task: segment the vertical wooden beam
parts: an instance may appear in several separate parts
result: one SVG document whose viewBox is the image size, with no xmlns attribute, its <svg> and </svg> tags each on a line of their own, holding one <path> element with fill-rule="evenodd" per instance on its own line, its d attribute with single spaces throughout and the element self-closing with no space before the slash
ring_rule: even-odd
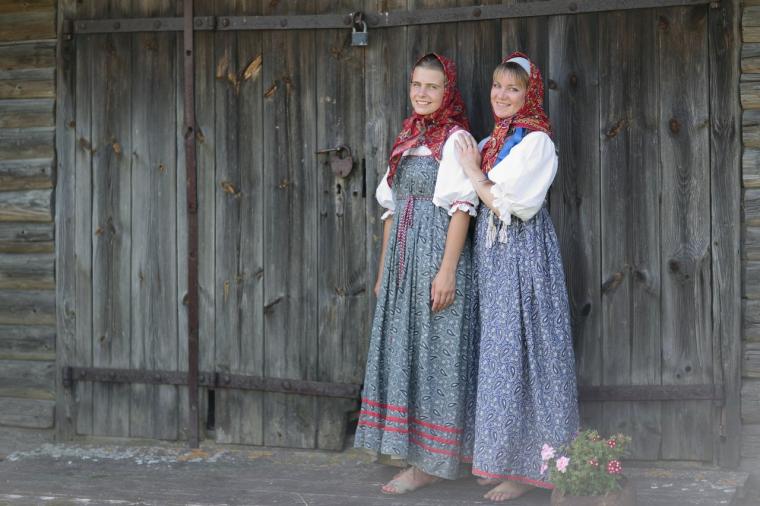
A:
<svg viewBox="0 0 760 506">
<path fill-rule="evenodd" d="M 188 416 L 189 446 L 196 449 L 199 445 L 198 402 L 198 331 L 199 325 L 198 298 L 198 220 L 195 130 L 194 79 L 193 0 L 184 0 L 184 123 L 183 127 L 187 184 L 187 214 L 188 267 L 187 271 L 188 279 L 187 306 L 188 330 L 188 392 L 189 412 Z"/>
<path fill-rule="evenodd" d="M 76 74 L 75 43 L 73 38 L 63 33 L 63 20 L 75 17 L 77 0 L 58 0 L 56 78 L 56 187 L 55 194 L 56 308 L 57 333 L 55 350 L 57 363 L 55 425 L 57 439 L 64 441 L 71 439 L 75 435 L 76 413 L 72 390 L 62 384 L 62 368 L 72 364 L 75 351 L 74 345 L 75 327 L 75 277 L 72 263 L 74 259 L 74 240 L 75 158 L 76 134 L 74 128 L 76 105 L 75 78 Z"/>
<path fill-rule="evenodd" d="M 722 466 L 733 467 L 739 465 L 741 440 L 740 390 L 741 386 L 741 275 L 740 257 L 741 189 L 741 108 L 739 100 L 740 46 L 740 0 L 722 0 L 718 8 L 709 10 L 709 28 L 710 142 L 712 252 L 712 304 L 713 338 L 719 352 L 714 354 L 717 371 L 721 371 L 725 398 L 720 419 L 720 446 L 718 452 L 718 461 Z"/>
</svg>

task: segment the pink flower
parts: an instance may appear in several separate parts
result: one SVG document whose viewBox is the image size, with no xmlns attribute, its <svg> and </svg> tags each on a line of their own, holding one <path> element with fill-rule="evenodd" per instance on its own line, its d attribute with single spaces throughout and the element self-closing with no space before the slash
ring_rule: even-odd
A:
<svg viewBox="0 0 760 506">
<path fill-rule="evenodd" d="M 617 444 L 617 441 L 613 438 L 607 441 L 607 445 L 611 448 L 615 448 Z"/>
<path fill-rule="evenodd" d="M 542 475 L 547 471 L 548 467 L 548 466 L 545 461 L 541 465 L 540 470 L 540 474 L 542 474 Z"/>
<path fill-rule="evenodd" d="M 568 457 L 563 456 L 558 459 L 557 458 L 556 464 L 557 470 L 562 473 L 565 473 L 570 460 Z"/>
<path fill-rule="evenodd" d="M 552 458 L 554 458 L 555 454 L 555 449 L 547 444 L 544 444 L 542 448 L 541 453 L 542 461 L 546 461 Z"/>
<path fill-rule="evenodd" d="M 621 463 L 617 460 L 613 460 L 608 462 L 607 467 L 607 472 L 610 474 L 620 474 L 622 471 L 622 467 Z"/>
<path fill-rule="evenodd" d="M 597 459 L 590 459 L 588 462 L 588 464 L 594 467 L 599 467 L 599 463 Z"/>
</svg>

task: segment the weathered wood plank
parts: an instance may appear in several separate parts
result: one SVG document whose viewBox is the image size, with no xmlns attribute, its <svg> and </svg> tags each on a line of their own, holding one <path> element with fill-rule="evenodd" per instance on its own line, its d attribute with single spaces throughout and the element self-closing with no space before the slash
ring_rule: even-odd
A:
<svg viewBox="0 0 760 506">
<path fill-rule="evenodd" d="M 760 149 L 753 149 L 747 148 L 743 150 L 742 161 L 742 183 L 744 188 L 760 188 Z"/>
<path fill-rule="evenodd" d="M 742 115 L 738 97 L 735 92 L 739 81 L 740 23 L 741 9 L 738 0 L 723 1 L 718 9 L 709 9 L 709 35 L 710 101 L 711 106 L 710 137 L 711 209 L 712 246 L 713 344 L 719 344 L 719 351 L 714 351 L 715 370 L 722 374 L 715 379 L 724 385 L 725 396 L 719 422 L 714 422 L 714 426 L 722 425 L 726 437 L 719 440 L 718 462 L 721 466 L 732 467 L 739 464 L 741 443 L 739 435 L 741 427 L 741 387 L 740 368 L 741 312 L 740 229 L 741 215 L 740 164 L 742 148 L 740 136 Z"/>
<path fill-rule="evenodd" d="M 52 39 L 56 37 L 55 24 L 55 9 L 50 9 L 46 11 L 13 13 L 4 13 L 0 19 L 0 42 L 22 41 L 26 41 L 48 39 Z"/>
<path fill-rule="evenodd" d="M 76 314 L 75 310 L 76 292 L 76 279 L 74 271 L 75 189 L 75 170 L 76 132 L 74 127 L 76 118 L 75 63 L 75 54 L 72 41 L 67 41 L 60 35 L 56 69 L 57 84 L 56 113 L 56 148 L 57 156 L 55 213 L 56 239 L 55 244 L 57 276 L 55 298 L 57 302 L 54 322 L 57 328 L 56 361 L 59 368 L 56 375 L 56 417 L 55 426 L 56 434 L 64 441 L 74 436 L 76 424 L 76 409 L 71 389 L 64 387 L 61 380 L 60 367 L 75 364 L 76 348 Z M 76 0 L 60 0 L 57 21 L 59 35 L 64 18 L 74 17 L 76 9 Z"/>
<path fill-rule="evenodd" d="M 138 368 L 175 370 L 178 365 L 177 301 L 176 294 L 177 267 L 176 256 L 176 84 L 176 35 L 169 33 L 141 33 L 133 36 L 131 68 L 140 70 L 145 78 L 132 81 L 131 97 L 132 111 L 132 243 L 153 246 L 149 248 L 132 248 L 131 280 L 132 314 L 131 367 Z M 178 435 L 178 389 L 174 386 L 131 385 L 130 435 L 175 440 Z M 145 5 L 144 15 L 173 14 L 174 3 L 164 0 Z"/>
<path fill-rule="evenodd" d="M 91 113 L 92 142 L 96 148 L 93 158 L 92 203 L 92 265 L 93 367 L 129 368 L 130 364 L 131 264 L 131 169 L 133 146 L 131 140 L 131 82 L 134 78 L 132 67 L 132 37 L 124 34 L 102 36 L 93 54 L 94 61 L 92 91 L 92 101 L 96 105 Z M 130 387 L 125 385 L 93 383 L 93 434 L 113 436 L 129 436 Z M 119 8 L 119 2 L 108 2 L 105 15 L 119 16 L 129 14 L 128 9 Z"/>
<path fill-rule="evenodd" d="M 24 326 L 0 325 L 0 359 L 7 360 L 42 360 L 51 361 L 55 360 L 55 347 L 56 331 L 54 326 Z"/>
<path fill-rule="evenodd" d="M 660 75 L 668 77 L 660 79 L 660 151 L 661 177 L 660 192 L 670 197 L 660 202 L 662 372 L 662 384 L 708 384 L 713 382 L 712 302 L 710 238 L 710 188 L 704 183 L 710 179 L 709 120 L 710 115 L 708 61 L 707 8 L 700 7 L 659 10 L 658 38 Z M 713 414 L 705 403 L 697 401 L 675 401 L 662 404 L 662 458 L 705 461 L 713 458 L 714 446 L 706 441 L 705 434 L 713 434 Z M 684 88 L 681 84 L 687 80 L 695 85 Z"/>
<path fill-rule="evenodd" d="M 741 439 L 742 443 L 741 448 L 741 456 L 745 458 L 760 458 L 760 425 L 756 424 L 742 426 L 742 435 Z"/>
<path fill-rule="evenodd" d="M 369 333 L 369 320 L 355 317 L 368 313 L 366 242 L 366 214 L 363 194 L 364 186 L 361 161 L 365 158 L 364 141 L 364 49 L 350 46 L 343 30 L 322 30 L 317 32 L 315 61 L 321 62 L 316 69 L 317 97 L 316 124 L 325 126 L 317 129 L 317 146 L 321 148 L 345 145 L 350 147 L 354 162 L 352 172 L 345 178 L 336 176 L 331 169 L 326 155 L 318 159 L 317 173 L 319 222 L 318 227 L 318 373 L 319 381 L 358 383 L 363 381 L 362 361 L 363 343 Z M 325 449 L 338 450 L 343 449 L 348 410 L 356 407 L 356 403 L 342 399 L 323 398 L 318 400 L 319 420 L 317 447 Z M 350 12 L 365 9 L 361 0 L 343 0 L 319 7 L 317 13 Z"/>
<path fill-rule="evenodd" d="M 743 338 L 748 341 L 759 342 L 760 340 L 760 301 L 756 300 L 743 300 L 742 303 L 743 327 Z"/>
<path fill-rule="evenodd" d="M 720 415 L 726 438 L 720 441 L 718 463 L 723 466 L 736 466 L 739 462 L 741 420 L 740 416 L 741 354 L 740 344 L 741 334 L 741 273 L 739 263 L 740 241 L 738 224 L 741 220 L 740 163 L 741 149 L 741 108 L 735 91 L 739 80 L 739 51 L 741 46 L 739 24 L 741 9 L 737 0 L 720 3 L 719 9 L 709 9 L 710 128 L 710 169 L 712 246 L 713 340 L 720 345 L 720 352 L 713 352 L 716 362 L 715 369 L 723 374 L 719 380 L 724 384 L 725 397 Z"/>
<path fill-rule="evenodd" d="M 547 91 L 548 112 L 553 124 L 556 145 L 560 147 L 558 173 L 552 188 L 552 214 L 559 240 L 564 262 L 572 316 L 572 329 L 576 350 L 577 372 L 580 385 L 602 385 L 601 328 L 601 255 L 600 206 L 599 117 L 598 18 L 596 14 L 578 16 L 559 16 L 549 19 L 550 66 L 546 73 L 548 80 L 557 84 Z M 602 403 L 582 404 L 581 411 L 583 425 L 589 427 L 602 427 Z"/>
<path fill-rule="evenodd" d="M 740 90 L 741 104 L 744 109 L 756 109 L 760 108 L 760 82 L 750 81 L 752 82 L 742 82 L 740 85 Z"/>
<path fill-rule="evenodd" d="M 51 253 L 35 254 L 6 254 L 0 253 L 0 289 L 40 290 L 51 289 L 55 288 L 54 273 L 54 257 Z"/>
<path fill-rule="evenodd" d="M 750 261 L 742 261 L 742 277 L 743 281 L 742 286 L 743 287 L 742 296 L 749 299 L 760 299 L 760 262 Z"/>
<path fill-rule="evenodd" d="M 741 48 L 741 71 L 744 73 L 760 73 L 760 44 L 753 44 L 749 43 L 747 44 L 743 44 Z"/>
<path fill-rule="evenodd" d="M 749 379 L 742 381 L 741 394 L 741 421 L 745 424 L 760 423 L 760 380 Z"/>
<path fill-rule="evenodd" d="M 56 61 L 56 46 L 54 41 L 50 42 L 39 42 L 9 46 L 5 46 L 0 53 L 0 69 L 7 71 L 15 71 L 25 69 L 54 68 Z"/>
<path fill-rule="evenodd" d="M 743 226 L 742 247 L 742 258 L 748 260 L 760 260 L 760 227 L 748 226 Z"/>
<path fill-rule="evenodd" d="M 743 9 L 742 22 L 741 20 L 742 27 L 760 27 L 760 6 L 748 6 Z"/>
<path fill-rule="evenodd" d="M 49 190 L 30 190 L 22 192 L 0 192 L 0 222 L 13 222 L 17 221 L 36 222 L 48 222 L 52 221 L 51 212 L 51 202 L 52 192 Z"/>
<path fill-rule="evenodd" d="M 56 8 L 56 4 L 55 0 L 4 0 L 0 2 L 0 14 L 24 13 L 41 12 L 54 12 Z"/>
<path fill-rule="evenodd" d="M 760 226 L 760 189 L 749 189 L 742 192 L 743 211 L 744 211 L 743 215 L 745 225 L 750 226 Z"/>
<path fill-rule="evenodd" d="M 367 225 L 366 238 L 366 253 L 369 272 L 366 289 L 371 296 L 366 319 L 371 320 L 376 303 L 373 291 L 377 275 L 382 236 L 381 210 L 374 197 L 375 190 L 386 169 L 390 150 L 403 121 L 407 114 L 409 70 L 406 59 L 397 55 L 407 54 L 407 26 L 372 32 L 373 41 L 365 50 L 365 99 L 366 119 L 364 132 L 365 136 L 365 163 L 364 170 L 366 181 L 364 190 Z M 395 9 L 405 9 L 407 4 L 407 0 L 368 0 L 367 6 L 368 10 Z M 364 371 L 369 334 L 362 340 L 362 354 L 357 365 Z"/>
<path fill-rule="evenodd" d="M 541 68 L 546 91 L 547 79 L 547 71 L 549 67 L 549 40 L 548 17 L 533 17 L 529 18 L 515 18 L 502 20 L 502 57 L 516 51 L 522 51 Z M 529 3 L 534 0 L 506 0 L 506 3 L 514 4 L 521 3 Z"/>
<path fill-rule="evenodd" d="M 0 291 L 0 324 L 21 325 L 47 325 L 55 323 L 55 299 L 54 294 L 49 291 L 45 290 L 43 291 Z"/>
<path fill-rule="evenodd" d="M 315 379 L 317 374 L 317 295 L 317 184 L 316 141 L 315 36 L 314 31 L 266 32 L 263 37 L 263 50 L 264 120 L 264 213 L 264 325 L 265 375 L 269 377 Z M 316 398 L 270 393 L 265 399 L 264 422 L 264 442 L 268 445 L 312 448 L 316 445 L 317 429 Z M 314 12 L 315 1 L 265 5 L 263 15 Z"/>
<path fill-rule="evenodd" d="M 4 191 L 39 189 L 49 189 L 53 187 L 53 163 L 52 159 L 46 158 L 40 159 L 12 160 L 4 160 L 0 161 L 0 188 Z"/>
<path fill-rule="evenodd" d="M 53 223 L 17 223 L 7 222 L 0 226 L 0 253 L 38 253 L 53 252 Z"/>
<path fill-rule="evenodd" d="M 48 429 L 53 427 L 55 402 L 51 400 L 24 399 L 5 397 L 0 397 L 0 426 L 8 426 L 43 429 Z"/>
<path fill-rule="evenodd" d="M 74 190 L 75 196 L 70 212 L 74 212 L 73 245 L 74 259 L 71 266 L 75 273 L 73 309 L 75 313 L 74 340 L 75 353 L 69 365 L 91 366 L 93 345 L 92 322 L 92 245 L 94 229 L 92 225 L 92 157 L 96 148 L 92 135 L 91 117 L 93 105 L 91 96 L 94 83 L 98 80 L 93 71 L 96 48 L 101 45 L 101 38 L 97 36 L 78 37 L 75 45 L 76 69 L 75 128 L 76 136 L 75 160 L 72 168 L 75 172 Z M 80 434 L 92 434 L 93 428 L 92 383 L 80 382 L 75 389 L 77 415 L 76 420 L 76 431 Z M 95 14 L 90 10 L 86 10 L 87 14 Z"/>
<path fill-rule="evenodd" d="M 742 138 L 745 148 L 760 148 L 760 110 L 747 110 L 743 112 L 742 119 Z"/>
<path fill-rule="evenodd" d="M 262 69 L 254 72 L 255 62 L 270 66 L 272 54 L 262 55 L 262 33 L 242 32 L 216 35 L 216 65 L 209 68 L 208 73 L 227 65 L 214 90 L 216 102 L 216 215 L 215 219 L 216 241 L 216 366 L 218 370 L 263 376 L 265 359 L 263 310 L 264 304 L 264 220 L 279 221 L 282 217 L 266 216 L 270 211 L 263 206 L 264 152 L 271 147 L 263 144 L 265 126 L 262 120 L 264 96 Z M 227 443 L 264 444 L 264 399 L 268 394 L 224 389 L 217 391 L 217 441 Z M 240 1 L 234 7 L 234 13 L 256 15 L 262 12 L 260 2 Z M 226 77 L 232 73 L 237 83 Z M 249 79 L 244 77 L 250 66 Z"/>
<path fill-rule="evenodd" d="M 653 10 L 633 13 L 612 13 L 599 16 L 599 76 L 601 99 L 601 244 L 605 245 L 602 256 L 602 327 L 603 385 L 656 384 L 660 383 L 662 346 L 660 323 L 660 226 L 658 185 L 651 182 L 660 181 L 658 123 L 658 74 L 656 35 L 657 18 Z M 632 453 L 634 458 L 657 459 L 661 442 L 660 403 L 637 404 L 615 402 L 604 406 L 604 432 L 625 432 L 633 437 Z"/>
<path fill-rule="evenodd" d="M 0 128 L 54 127 L 54 100 L 50 99 L 14 99 L 12 100 L 0 100 Z"/>
<path fill-rule="evenodd" d="M 196 100 L 196 149 L 199 241 L 198 247 L 199 319 L 199 370 L 215 370 L 215 299 L 216 291 L 215 268 L 215 216 L 217 184 L 215 170 L 216 131 L 215 126 L 215 34 L 208 32 L 195 32 L 195 92 L 197 97 L 207 97 L 203 100 Z M 199 414 L 205 423 L 200 424 L 201 432 L 205 429 L 209 395 L 206 389 L 202 389 L 199 398 Z M 196 15 L 213 15 L 215 5 L 204 2 L 195 4 Z"/>
<path fill-rule="evenodd" d="M 46 98 L 50 98 L 55 96 L 55 83 L 52 79 L 32 80 L 8 79 L 2 79 L 0 82 L 0 99 L 23 99 Z"/>
<path fill-rule="evenodd" d="M 25 129 L 4 129 L 0 130 L 0 159 L 9 160 L 27 158 L 52 158 L 54 155 L 54 129 L 50 128 L 43 128 Z"/>
<path fill-rule="evenodd" d="M 55 371 L 55 363 L 51 361 L 30 361 L 0 360 L 0 397 L 18 397 L 30 399 L 54 399 Z"/>
<path fill-rule="evenodd" d="M 760 378 L 760 343 L 746 342 L 748 343 L 744 343 L 743 356 L 742 376 L 749 378 Z"/>
</svg>

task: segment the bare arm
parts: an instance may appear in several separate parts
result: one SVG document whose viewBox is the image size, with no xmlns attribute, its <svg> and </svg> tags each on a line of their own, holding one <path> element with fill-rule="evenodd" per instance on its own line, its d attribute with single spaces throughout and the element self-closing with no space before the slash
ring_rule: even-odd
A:
<svg viewBox="0 0 760 506">
<path fill-rule="evenodd" d="M 491 192 L 491 188 L 494 184 L 482 172 L 480 167 L 481 157 L 474 139 L 466 138 L 460 138 L 455 140 L 456 144 L 455 149 L 460 163 L 471 182 L 480 200 L 499 217 L 501 217 L 499 212 L 493 205 L 494 198 Z"/>
<path fill-rule="evenodd" d="M 387 246 L 391 232 L 393 219 L 392 216 L 390 216 L 383 221 L 383 232 L 382 247 L 380 256 L 376 283 L 374 287 L 374 293 L 376 297 L 379 293 L 380 287 L 382 279 L 385 255 L 386 255 Z"/>
<path fill-rule="evenodd" d="M 432 282 L 431 291 L 431 308 L 434 312 L 443 310 L 454 302 L 456 289 L 456 270 L 461 253 L 465 243 L 470 220 L 469 214 L 458 210 L 451 218 L 448 228 L 444 253 L 439 270 Z"/>
</svg>

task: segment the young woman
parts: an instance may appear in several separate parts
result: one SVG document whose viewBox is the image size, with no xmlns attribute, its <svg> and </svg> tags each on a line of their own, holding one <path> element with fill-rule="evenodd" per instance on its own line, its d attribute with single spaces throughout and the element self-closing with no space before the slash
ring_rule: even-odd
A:
<svg viewBox="0 0 760 506">
<path fill-rule="evenodd" d="M 490 97 L 496 123 L 492 135 L 481 143 L 482 159 L 475 141 L 467 138 L 458 139 L 457 154 L 482 203 L 477 219 L 475 238 L 475 265 L 479 299 L 480 343 L 473 474 L 485 478 L 481 483 L 498 484 L 484 496 L 494 502 L 517 498 L 535 486 L 552 488 L 543 475 L 541 449 L 545 443 L 555 447 L 569 441 L 578 428 L 576 381 L 567 292 L 557 237 L 545 203 L 546 194 L 555 176 L 558 164 L 549 121 L 542 108 L 543 86 L 539 69 L 522 53 L 512 53 L 495 69 Z"/>
<path fill-rule="evenodd" d="M 471 431 L 465 432 L 466 413 L 474 413 L 474 381 L 471 314 L 474 292 L 470 250 L 467 239 L 469 224 L 477 206 L 477 196 L 457 160 L 454 150 L 454 139 L 473 139 L 467 131 L 468 121 L 457 83 L 454 63 L 440 55 L 430 54 L 420 59 L 413 68 L 409 94 L 414 113 L 406 119 L 393 147 L 388 169 L 376 192 L 377 201 L 385 208 L 382 254 L 376 287 L 377 302 L 370 340 L 362 404 L 354 446 L 406 461 L 411 466 L 381 488 L 387 494 L 406 493 L 441 479 L 453 479 L 468 471 L 459 464 L 471 458 Z"/>
</svg>

